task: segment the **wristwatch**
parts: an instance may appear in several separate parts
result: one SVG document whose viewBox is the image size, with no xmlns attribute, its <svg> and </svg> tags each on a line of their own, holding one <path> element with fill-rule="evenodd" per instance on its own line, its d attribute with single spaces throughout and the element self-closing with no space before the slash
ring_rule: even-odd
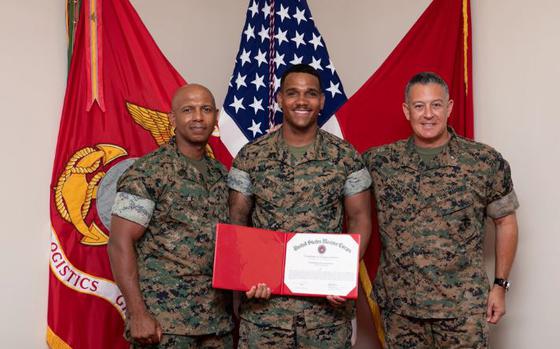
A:
<svg viewBox="0 0 560 349">
<path fill-rule="evenodd" d="M 495 278 L 494 283 L 495 284 L 503 288 L 507 291 L 509 291 L 511 284 L 511 282 L 506 279 L 499 278 Z"/>
</svg>

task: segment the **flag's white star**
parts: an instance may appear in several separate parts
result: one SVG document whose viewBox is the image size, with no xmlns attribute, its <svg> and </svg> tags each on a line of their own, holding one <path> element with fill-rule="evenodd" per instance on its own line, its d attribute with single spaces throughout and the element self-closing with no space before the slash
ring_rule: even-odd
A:
<svg viewBox="0 0 560 349">
<path fill-rule="evenodd" d="M 330 87 L 325 90 L 331 93 L 331 97 L 334 98 L 336 94 L 342 94 L 339 88 L 340 84 L 340 83 L 333 84 L 332 80 L 331 82 L 330 80 Z"/>
<path fill-rule="evenodd" d="M 298 25 L 299 25 L 301 21 L 307 21 L 306 17 L 305 16 L 305 11 L 298 8 L 296 8 L 296 13 L 292 16 L 297 19 Z"/>
<path fill-rule="evenodd" d="M 281 112 L 282 112 L 282 110 L 279 104 L 275 101 L 273 103 L 273 109 L 274 113 Z"/>
<path fill-rule="evenodd" d="M 276 33 L 276 38 L 278 41 L 278 46 L 282 46 L 281 45 L 283 41 L 288 42 L 288 40 L 286 36 L 287 34 L 287 29 L 286 31 L 282 31 L 279 27 L 277 34 Z"/>
<path fill-rule="evenodd" d="M 249 51 L 248 53 L 244 48 L 243 51 L 241 55 L 240 54 L 241 65 L 242 67 L 245 63 L 249 63 L 251 62 L 250 55 L 251 52 Z"/>
<path fill-rule="evenodd" d="M 263 110 L 264 112 L 264 108 L 262 106 L 262 99 L 258 99 L 255 97 L 253 97 L 254 100 L 252 104 L 248 105 L 254 109 L 255 116 L 257 114 L 259 110 Z"/>
<path fill-rule="evenodd" d="M 262 24 L 261 29 L 258 34 L 261 38 L 261 43 L 265 42 L 264 41 L 269 39 L 269 33 L 267 28 L 263 25 Z"/>
<path fill-rule="evenodd" d="M 320 35 L 316 36 L 315 33 L 312 33 L 313 38 L 308 42 L 311 44 L 313 44 L 315 50 L 316 50 L 318 46 L 323 46 L 323 44 L 321 42 L 321 37 Z"/>
<path fill-rule="evenodd" d="M 332 75 L 334 75 L 335 71 L 335 69 L 334 65 L 330 59 L 329 61 L 329 65 L 326 66 L 326 68 L 328 68 L 330 70 Z"/>
<path fill-rule="evenodd" d="M 238 113 L 239 109 L 241 109 L 245 110 L 245 108 L 242 103 L 243 103 L 244 96 L 243 98 L 237 99 L 238 98 L 234 96 L 234 102 L 229 105 L 230 106 L 234 108 L 235 108 L 235 112 Z"/>
<path fill-rule="evenodd" d="M 259 89 L 262 85 L 262 87 L 266 87 L 264 83 L 264 75 L 262 76 L 257 75 L 259 74 L 255 74 L 255 78 L 251 83 L 255 85 L 255 86 L 257 93 Z"/>
<path fill-rule="evenodd" d="M 253 18 L 258 12 L 258 6 L 255 0 L 254 0 L 248 10 L 251 12 L 251 17 Z"/>
<path fill-rule="evenodd" d="M 271 12 L 271 8 L 268 3 L 267 1 L 264 7 L 263 6 L 262 12 L 264 16 L 265 19 L 269 16 Z"/>
<path fill-rule="evenodd" d="M 260 67 L 261 63 L 267 63 L 266 56 L 266 52 L 261 52 L 259 48 L 257 56 L 254 57 L 254 58 L 258 63 L 258 67 Z"/>
<path fill-rule="evenodd" d="M 228 84 L 229 87 L 232 87 L 233 74 L 232 76 L 231 74 Z"/>
<path fill-rule="evenodd" d="M 274 90 L 275 91 L 279 88 L 281 83 L 281 79 L 275 75 L 274 78 L 273 84 Z"/>
<path fill-rule="evenodd" d="M 246 36 L 246 40 L 249 41 L 250 37 L 255 38 L 254 31 L 254 27 L 252 27 L 249 23 L 247 27 L 247 28 L 244 32 L 244 33 Z"/>
<path fill-rule="evenodd" d="M 299 48 L 300 45 L 305 45 L 304 36 L 304 34 L 299 34 L 297 30 L 295 33 L 295 35 L 291 40 L 296 43 L 296 48 Z"/>
<path fill-rule="evenodd" d="M 280 11 L 277 13 L 280 18 L 281 18 L 281 22 L 283 22 L 283 20 L 290 17 L 288 13 L 288 8 L 284 8 L 282 4 L 280 6 Z"/>
<path fill-rule="evenodd" d="M 262 134 L 262 131 L 260 129 L 261 123 L 255 123 L 254 119 L 253 121 L 252 119 L 252 126 L 247 129 L 253 132 L 253 137 L 255 137 L 257 133 Z"/>
<path fill-rule="evenodd" d="M 247 87 L 246 83 L 245 82 L 246 75 L 241 75 L 239 72 L 238 75 L 235 81 L 238 91 L 241 86 Z"/>
<path fill-rule="evenodd" d="M 277 54 L 274 59 L 275 65 L 276 63 L 276 68 L 278 68 L 282 65 L 285 65 L 284 58 L 285 54 Z"/>
<path fill-rule="evenodd" d="M 313 67 L 314 69 L 319 70 L 323 70 L 323 68 L 321 66 L 321 59 L 315 59 L 315 57 L 312 57 L 312 61 L 309 65 Z"/>
<path fill-rule="evenodd" d="M 300 64 L 303 62 L 303 56 L 299 57 L 294 53 L 294 58 L 289 62 L 293 65 Z"/>
</svg>

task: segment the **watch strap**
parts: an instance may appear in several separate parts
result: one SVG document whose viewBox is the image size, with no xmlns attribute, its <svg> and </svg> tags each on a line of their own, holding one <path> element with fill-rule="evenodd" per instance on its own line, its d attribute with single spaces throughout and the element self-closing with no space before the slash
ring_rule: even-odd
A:
<svg viewBox="0 0 560 349">
<path fill-rule="evenodd" d="M 507 279 L 499 278 L 495 278 L 494 283 L 494 284 L 499 286 L 503 288 L 507 291 L 508 291 L 511 285 L 511 284 Z"/>
</svg>

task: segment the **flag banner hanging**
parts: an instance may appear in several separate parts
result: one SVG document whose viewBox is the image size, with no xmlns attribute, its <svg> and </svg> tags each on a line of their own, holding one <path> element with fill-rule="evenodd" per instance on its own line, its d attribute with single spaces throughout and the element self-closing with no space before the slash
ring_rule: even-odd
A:
<svg viewBox="0 0 560 349">
<path fill-rule="evenodd" d="M 74 36 L 73 52 L 62 113 L 52 177 L 50 203 L 51 235 L 47 343 L 52 348 L 98 349 L 103 348 L 128 348 L 130 344 L 123 339 L 124 317 L 127 309 L 124 300 L 113 280 L 106 249 L 109 235 L 110 214 L 118 177 L 137 159 L 171 139 L 173 132 L 167 117 L 172 93 L 186 82 L 164 57 L 128 0 L 111 1 L 95 0 L 84 0 L 79 10 L 79 18 Z M 211 138 L 208 150 L 212 155 L 231 157 L 216 136 L 217 131 Z"/>
<path fill-rule="evenodd" d="M 325 105 L 318 121 L 322 128 L 341 137 L 342 135 L 334 114 L 347 99 L 341 82 L 329 57 L 326 45 L 314 23 L 307 1 L 271 0 L 252 0 L 249 5 L 233 72 L 220 116 L 219 122 L 222 140 L 233 157 L 243 145 L 264 134 L 273 127 L 282 123 L 282 112 L 275 100 L 275 94 L 280 85 L 280 77 L 286 68 L 295 64 L 308 64 L 318 70 L 325 93 Z"/>
<path fill-rule="evenodd" d="M 402 112 L 405 85 L 412 76 L 421 71 L 432 71 L 442 76 L 449 85 L 451 97 L 454 101 L 454 107 L 449 123 L 459 135 L 473 138 L 472 59 L 471 46 L 470 2 L 466 0 L 434 0 L 385 61 L 376 71 L 336 114 L 344 137 L 361 152 L 371 147 L 390 143 L 409 136 L 412 131 Z M 361 265 L 360 276 L 365 293 L 371 295 L 372 283 L 377 271 L 380 254 L 380 243 L 375 212 L 371 217 L 374 229 L 367 252 Z M 368 297 L 379 339 L 383 342 L 382 328 L 377 305 Z"/>
</svg>

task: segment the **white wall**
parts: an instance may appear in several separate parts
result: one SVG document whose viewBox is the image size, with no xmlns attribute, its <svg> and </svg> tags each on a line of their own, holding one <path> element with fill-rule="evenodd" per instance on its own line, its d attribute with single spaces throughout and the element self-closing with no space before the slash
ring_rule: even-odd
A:
<svg viewBox="0 0 560 349">
<path fill-rule="evenodd" d="M 554 296 L 560 289 L 560 224 L 556 218 L 560 213 L 556 198 L 560 193 L 555 180 L 560 169 L 560 161 L 557 131 L 560 127 L 560 116 L 555 103 L 560 77 L 560 20 L 560 3 L 554 0 L 523 1 L 519 0 L 472 0 L 476 139 L 496 146 L 511 163 L 517 192 L 522 206 L 518 212 L 521 238 L 518 256 L 511 277 L 514 285 L 508 296 L 508 313 L 502 323 L 491 332 L 492 348 L 555 348 L 560 340 L 559 300 Z M 0 305 L 3 315 L 0 321 L 1 346 L 8 348 L 45 348 L 49 223 L 48 200 L 50 179 L 66 76 L 66 40 L 64 20 L 64 1 L 27 0 L 0 4 L 0 42 L 3 48 L 0 57 L 0 105 L 3 111 L 0 143 L 5 155 L 0 180 L 4 195 L 0 200 L 0 232 L 3 248 L 0 258 Z M 169 0 L 165 1 L 133 0 L 134 5 L 167 57 L 188 81 L 206 83 L 215 93 L 218 101 L 222 101 L 226 91 L 226 81 L 231 73 L 247 5 L 247 0 Z M 310 7 L 349 96 L 370 76 L 426 7 L 430 0 L 309 0 Z M 367 347 L 368 340 L 362 331 L 360 347 Z"/>
<path fill-rule="evenodd" d="M 8 2 L 4 0 L 0 6 L 0 91 L 1 129 L 0 146 L 3 157 L 0 173 L 0 186 L 2 193 L 0 200 L 0 237 L 1 243 L 0 264 L 0 335 L 2 348 L 44 348 L 47 299 L 49 236 L 50 229 L 49 214 L 49 186 L 66 76 L 64 8 L 61 1 L 32 0 Z"/>
<path fill-rule="evenodd" d="M 495 146 L 510 162 L 515 186 L 521 205 L 517 215 L 520 225 L 520 240 L 517 257 L 511 277 L 513 283 L 512 290 L 508 295 L 508 312 L 504 320 L 492 333 L 491 342 L 495 348 L 557 348 L 560 340 L 560 300 L 557 295 L 560 288 L 560 215 L 558 177 L 560 166 L 560 145 L 558 133 L 560 129 L 560 113 L 555 103 L 558 99 L 560 74 L 560 47 L 558 38 L 560 34 L 560 2 L 553 0 L 526 1 L 522 0 L 494 1 L 474 1 L 472 6 L 474 39 L 475 134 L 477 139 Z"/>
</svg>

